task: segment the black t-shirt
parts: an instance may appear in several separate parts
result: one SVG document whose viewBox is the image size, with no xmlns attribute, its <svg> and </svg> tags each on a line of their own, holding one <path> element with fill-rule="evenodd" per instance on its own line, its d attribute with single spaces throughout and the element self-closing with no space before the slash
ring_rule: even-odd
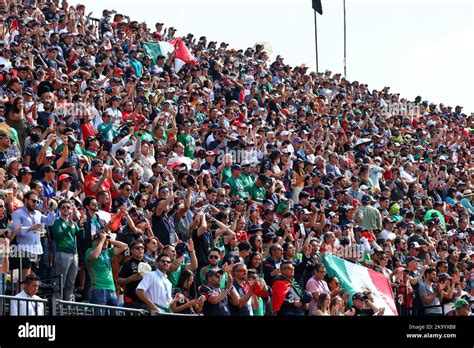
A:
<svg viewBox="0 0 474 348">
<path fill-rule="evenodd" d="M 197 230 L 194 230 L 192 234 L 192 239 L 193 241 L 199 268 L 201 268 L 208 264 L 208 257 L 210 249 L 213 245 L 211 232 L 207 231 L 200 236 L 197 236 Z"/>
<path fill-rule="evenodd" d="M 143 261 L 138 261 L 132 258 L 132 259 L 124 263 L 121 268 L 118 276 L 121 278 L 127 278 L 137 273 L 138 273 L 138 264 Z M 143 303 L 135 293 L 137 287 L 141 280 L 128 283 L 125 287 L 125 296 L 135 302 Z M 129 300 L 125 299 L 125 302 L 129 302 Z"/>
<path fill-rule="evenodd" d="M 353 307 L 355 311 L 355 316 L 374 316 L 375 312 L 370 308 L 365 308 L 361 310 L 355 307 Z"/>
</svg>

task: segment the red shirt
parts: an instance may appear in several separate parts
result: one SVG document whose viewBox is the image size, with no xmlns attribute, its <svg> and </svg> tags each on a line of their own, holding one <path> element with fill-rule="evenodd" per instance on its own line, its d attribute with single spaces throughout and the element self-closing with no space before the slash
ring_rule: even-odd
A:
<svg viewBox="0 0 474 348">
<path fill-rule="evenodd" d="M 84 192 L 86 196 L 91 196 L 96 197 L 98 192 L 103 190 L 107 192 L 109 196 L 109 202 L 105 210 L 106 211 L 110 211 L 111 209 L 111 204 L 112 200 L 111 191 L 110 189 L 111 185 L 108 179 L 104 180 L 104 181 L 100 187 L 99 190 L 94 193 L 91 189 L 92 186 L 99 182 L 100 178 L 100 176 L 98 177 L 93 174 L 94 173 L 90 173 L 86 176 L 84 184 Z"/>
<path fill-rule="evenodd" d="M 83 139 L 87 139 L 96 135 L 96 131 L 93 124 L 90 122 L 88 122 L 82 125 L 82 129 Z"/>
</svg>

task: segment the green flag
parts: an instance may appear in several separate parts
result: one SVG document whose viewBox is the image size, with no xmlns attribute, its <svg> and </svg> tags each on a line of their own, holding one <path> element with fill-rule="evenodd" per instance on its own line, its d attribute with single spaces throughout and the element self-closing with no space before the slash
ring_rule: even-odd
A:
<svg viewBox="0 0 474 348">
<path fill-rule="evenodd" d="M 144 47 L 146 53 L 152 57 L 152 60 L 155 65 L 156 61 L 156 60 L 158 56 L 163 56 L 167 58 L 168 54 L 172 52 L 173 52 L 174 48 L 170 43 L 163 41 L 159 41 L 161 42 L 147 42 L 143 43 L 143 47 Z"/>
</svg>

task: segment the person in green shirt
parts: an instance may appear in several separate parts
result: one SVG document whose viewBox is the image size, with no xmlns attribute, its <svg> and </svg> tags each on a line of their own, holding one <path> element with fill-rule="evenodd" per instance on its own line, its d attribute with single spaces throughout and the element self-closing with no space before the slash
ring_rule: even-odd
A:
<svg viewBox="0 0 474 348">
<path fill-rule="evenodd" d="M 208 258 L 209 264 L 206 266 L 202 267 L 199 273 L 201 284 L 206 284 L 206 273 L 211 270 L 218 271 L 222 269 L 218 266 L 221 259 L 220 250 L 214 247 L 210 250 Z M 221 279 L 220 288 L 224 290 L 228 277 L 228 273 L 224 272 L 222 277 Z"/>
<path fill-rule="evenodd" d="M 75 280 L 78 272 L 78 254 L 76 244 L 76 238 L 84 239 L 84 230 L 78 226 L 78 224 L 72 220 L 72 205 L 70 200 L 63 200 L 58 204 L 59 216 L 55 221 L 51 229 L 52 234 L 56 244 L 55 263 L 58 274 L 62 274 L 63 299 L 67 301 L 72 301 Z M 79 222 L 83 226 L 85 218 L 84 218 Z"/>
<path fill-rule="evenodd" d="M 232 197 L 236 194 L 239 198 L 243 198 L 247 196 L 249 196 L 248 195 L 242 182 L 240 179 L 241 169 L 240 165 L 236 164 L 235 164 L 231 166 L 231 174 L 233 175 L 224 182 L 228 183 L 230 186 L 230 197 Z"/>
<path fill-rule="evenodd" d="M 227 181 L 232 175 L 232 172 L 231 167 L 233 163 L 232 154 L 225 154 L 223 157 L 222 163 L 217 169 L 217 173 L 220 173 L 220 182 L 223 183 Z"/>
<path fill-rule="evenodd" d="M 398 203 L 393 203 L 390 208 L 389 211 L 390 216 L 389 217 L 391 221 L 393 221 L 397 222 L 403 220 L 403 218 L 400 214 L 400 207 Z"/>
<path fill-rule="evenodd" d="M 241 164 L 242 171 L 240 177 L 240 179 L 244 186 L 247 187 L 254 183 L 255 181 L 255 177 L 251 172 L 250 166 L 250 162 L 248 161 L 243 161 Z"/>
<path fill-rule="evenodd" d="M 104 231 L 93 235 L 94 246 L 86 251 L 85 256 L 86 267 L 91 279 L 92 287 L 90 293 L 90 303 L 95 304 L 117 306 L 118 302 L 115 290 L 115 286 L 112 271 L 112 259 L 115 255 L 119 255 L 127 248 L 127 244 L 122 242 L 110 239 L 110 234 L 106 234 Z M 94 309 L 94 315 L 104 315 L 104 309 Z M 113 248 L 109 248 L 109 244 L 113 246 Z"/>
<path fill-rule="evenodd" d="M 171 282 L 173 289 L 177 286 L 182 271 L 186 269 L 194 272 L 198 267 L 198 263 L 195 252 L 193 240 L 189 238 L 188 242 L 187 250 L 190 256 L 191 263 L 184 263 L 184 254 L 177 256 L 176 249 L 173 245 L 166 245 L 163 249 L 163 253 L 169 256 L 171 261 L 169 272 L 167 273 L 168 279 Z"/>
<path fill-rule="evenodd" d="M 438 217 L 445 231 L 446 231 L 446 222 L 444 217 L 442 213 L 444 212 L 444 202 L 435 202 L 433 206 L 433 209 L 428 210 L 425 215 L 424 220 L 425 225 L 427 225 L 428 221 L 432 219 L 434 217 Z"/>
<path fill-rule="evenodd" d="M 267 177 L 264 175 L 259 175 L 256 181 L 250 185 L 245 188 L 245 189 L 249 194 L 252 200 L 258 203 L 262 203 L 266 198 L 266 192 L 267 192 L 265 187 L 267 183 L 271 182 L 271 179 Z"/>
<path fill-rule="evenodd" d="M 190 135 L 192 127 L 192 123 L 188 120 L 184 122 L 184 132 L 179 135 L 177 141 L 182 144 L 185 146 L 184 155 L 189 158 L 194 159 L 194 154 L 196 145 L 195 142 L 194 138 Z"/>
</svg>

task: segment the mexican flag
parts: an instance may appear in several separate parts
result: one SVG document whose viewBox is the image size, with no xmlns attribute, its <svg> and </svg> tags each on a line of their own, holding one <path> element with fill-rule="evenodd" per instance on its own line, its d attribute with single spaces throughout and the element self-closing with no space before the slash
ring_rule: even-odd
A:
<svg viewBox="0 0 474 348">
<path fill-rule="evenodd" d="M 158 56 L 164 56 L 167 58 L 169 54 L 170 53 L 174 51 L 174 47 L 173 45 L 169 43 L 164 41 L 159 41 L 161 42 L 147 42 L 143 43 L 143 46 L 147 54 L 151 56 L 152 58 L 153 63 L 156 63 L 156 60 Z"/>
<path fill-rule="evenodd" d="M 174 65 L 174 69 L 177 73 L 186 63 L 194 67 L 195 59 L 192 55 L 188 48 L 185 44 L 182 39 L 178 37 L 170 40 L 169 43 L 173 45 L 175 50 L 174 57 L 175 58 Z"/>
<path fill-rule="evenodd" d="M 384 307 L 385 309 L 384 315 L 398 315 L 395 303 L 394 296 L 391 286 L 386 277 L 382 274 L 360 265 L 353 263 L 332 255 L 325 255 L 322 260 L 326 267 L 328 276 L 336 276 L 339 280 L 341 285 L 345 290 L 350 292 L 349 302 L 352 303 L 352 295 L 355 293 L 370 290 L 374 298 L 374 305 L 379 308 Z"/>
</svg>

